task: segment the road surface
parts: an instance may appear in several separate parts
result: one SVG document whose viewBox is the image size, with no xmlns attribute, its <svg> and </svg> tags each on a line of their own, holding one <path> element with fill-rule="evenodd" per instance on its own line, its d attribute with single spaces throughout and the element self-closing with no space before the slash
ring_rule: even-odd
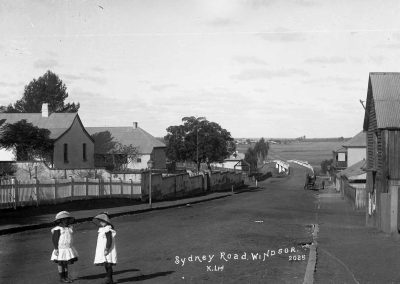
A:
<svg viewBox="0 0 400 284">
<path fill-rule="evenodd" d="M 270 179 L 258 184 L 259 188 L 225 198 L 197 204 L 111 219 L 117 231 L 118 264 L 114 270 L 114 280 L 119 283 L 303 283 L 310 249 L 306 244 L 311 242 L 311 226 L 316 220 L 314 191 L 303 190 L 306 169 L 293 165 L 290 177 Z M 48 228 L 0 237 L 0 283 L 58 283 L 57 266 L 49 260 L 52 249 L 50 230 Z M 104 276 L 103 269 L 93 265 L 97 234 L 97 228 L 90 222 L 75 225 L 75 246 L 80 255 L 79 261 L 70 266 L 70 276 L 75 279 L 74 283 L 101 283 Z"/>
</svg>

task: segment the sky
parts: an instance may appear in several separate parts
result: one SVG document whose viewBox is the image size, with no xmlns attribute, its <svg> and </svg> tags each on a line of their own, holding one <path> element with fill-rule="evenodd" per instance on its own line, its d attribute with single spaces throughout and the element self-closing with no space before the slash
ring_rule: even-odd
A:
<svg viewBox="0 0 400 284">
<path fill-rule="evenodd" d="M 366 100 L 369 72 L 398 72 L 400 67 L 400 1 L 340 0 L 325 1 L 309 0 L 116 0 L 25 1 L 1 0 L 0 8 L 0 105 L 7 105 L 21 98 L 26 84 L 50 70 L 55 72 L 66 85 L 69 95 L 67 101 L 81 103 L 79 114 L 85 126 L 130 126 L 136 121 L 141 128 L 157 137 L 165 136 L 167 126 L 182 124 L 182 118 L 188 116 L 203 117 L 218 123 L 235 137 L 269 137 L 292 138 L 303 136 L 310 137 L 351 137 L 362 130 L 364 110 L 360 100 Z"/>
</svg>

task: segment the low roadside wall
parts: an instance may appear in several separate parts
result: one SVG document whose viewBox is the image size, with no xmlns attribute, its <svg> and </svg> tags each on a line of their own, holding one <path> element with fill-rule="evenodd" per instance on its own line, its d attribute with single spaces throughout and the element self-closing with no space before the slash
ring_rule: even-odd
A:
<svg viewBox="0 0 400 284">
<path fill-rule="evenodd" d="M 208 192 L 225 191 L 231 190 L 237 188 L 243 184 L 243 177 L 242 173 L 226 172 L 214 172 L 212 173 L 205 173 L 193 176 L 186 174 L 170 175 L 168 176 L 160 174 L 151 174 L 152 200 L 164 200 L 197 195 Z M 148 200 L 149 196 L 149 173 L 147 172 L 143 174 L 141 182 L 142 194 L 142 199 Z"/>
</svg>

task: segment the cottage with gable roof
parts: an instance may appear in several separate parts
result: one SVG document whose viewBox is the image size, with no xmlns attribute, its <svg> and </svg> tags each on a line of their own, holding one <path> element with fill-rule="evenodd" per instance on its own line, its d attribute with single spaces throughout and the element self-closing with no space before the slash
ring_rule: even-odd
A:
<svg viewBox="0 0 400 284">
<path fill-rule="evenodd" d="M 135 161 L 131 162 L 128 166 L 129 169 L 145 169 L 149 166 L 147 164 L 149 160 L 153 160 L 153 168 L 158 169 L 166 169 L 166 156 L 165 151 L 166 145 L 162 142 L 138 126 L 138 122 L 134 122 L 132 127 L 87 127 L 86 129 L 91 135 L 103 132 L 109 132 L 113 140 L 114 141 L 126 146 L 132 145 L 137 148 L 139 153 Z M 109 153 L 95 153 L 95 155 L 113 155 Z M 103 165 L 95 165 L 98 166 L 105 166 Z"/>
<path fill-rule="evenodd" d="M 36 127 L 47 129 L 50 131 L 50 138 L 54 143 L 52 159 L 51 163 L 55 169 L 82 169 L 94 167 L 94 141 L 84 127 L 78 113 L 53 113 L 49 114 L 47 103 L 42 106 L 42 113 L 0 113 L 0 119 L 1 125 L 9 124 L 13 124 L 19 121 L 24 120 Z M 15 160 L 11 152 L 1 148 L 0 158 L 5 161 Z"/>
</svg>

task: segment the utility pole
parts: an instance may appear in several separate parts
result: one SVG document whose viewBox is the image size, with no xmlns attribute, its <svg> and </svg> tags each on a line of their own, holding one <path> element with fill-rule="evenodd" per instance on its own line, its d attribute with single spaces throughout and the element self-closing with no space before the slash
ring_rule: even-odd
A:
<svg viewBox="0 0 400 284">
<path fill-rule="evenodd" d="M 197 168 L 197 172 L 199 172 L 200 165 L 199 162 L 199 151 L 198 134 L 199 129 L 200 128 L 196 127 L 196 158 Z"/>
</svg>

